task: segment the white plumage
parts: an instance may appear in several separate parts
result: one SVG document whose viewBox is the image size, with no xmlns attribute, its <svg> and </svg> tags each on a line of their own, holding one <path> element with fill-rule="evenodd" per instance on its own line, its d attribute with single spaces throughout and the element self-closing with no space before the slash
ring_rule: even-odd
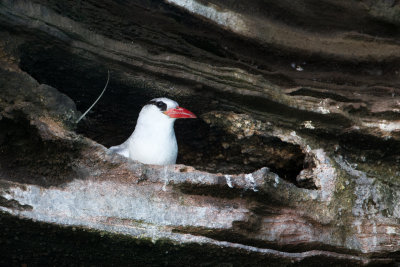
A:
<svg viewBox="0 0 400 267">
<path fill-rule="evenodd" d="M 146 164 L 167 165 L 176 163 L 178 148 L 174 130 L 174 123 L 177 118 L 197 118 L 193 113 L 183 108 L 179 107 L 177 102 L 167 98 L 157 98 L 152 100 L 141 109 L 135 129 L 131 136 L 121 145 L 110 147 L 111 151 Z"/>
</svg>

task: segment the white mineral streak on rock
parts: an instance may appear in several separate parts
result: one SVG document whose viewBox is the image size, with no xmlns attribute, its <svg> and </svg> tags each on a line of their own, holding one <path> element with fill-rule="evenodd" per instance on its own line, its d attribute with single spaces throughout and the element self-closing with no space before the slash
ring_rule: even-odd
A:
<svg viewBox="0 0 400 267">
<path fill-rule="evenodd" d="M 314 129 L 316 128 L 312 125 L 312 121 L 304 121 L 303 124 L 305 128 L 310 129 Z"/>
<path fill-rule="evenodd" d="M 353 224 L 356 228 L 357 229 L 357 233 L 360 234 L 362 233 L 361 224 L 362 224 L 361 221 L 357 220 L 353 222 Z"/>
<path fill-rule="evenodd" d="M 276 131 L 272 134 L 278 137 L 283 141 L 288 142 L 293 144 L 302 145 L 304 144 L 304 139 L 297 135 L 296 131 L 291 131 L 289 134 L 280 132 L 281 131 Z"/>
<path fill-rule="evenodd" d="M 400 218 L 400 202 L 396 202 L 398 203 L 395 203 L 393 211 L 393 217 L 398 218 Z M 400 193 L 398 190 L 395 194 L 394 199 L 400 199 Z"/>
<path fill-rule="evenodd" d="M 319 196 L 319 192 L 315 190 L 313 190 L 308 194 L 310 195 L 312 200 L 316 200 Z"/>
<path fill-rule="evenodd" d="M 241 15 L 232 11 L 228 10 L 219 9 L 216 5 L 212 4 L 205 5 L 196 1 L 192 0 L 165 0 L 169 3 L 183 8 L 193 13 L 204 17 L 218 24 L 228 28 L 235 32 L 247 32 L 247 27 L 245 22 L 242 18 Z"/>
<path fill-rule="evenodd" d="M 154 191 L 154 187 L 149 187 L 105 181 L 75 180 L 61 188 L 45 188 L 34 185 L 28 185 L 22 188 L 14 183 L 7 189 L 8 193 L 0 192 L 1 196 L 16 200 L 21 204 L 33 206 L 33 210 L 19 210 L 6 208 L 0 206 L 0 210 L 6 211 L 13 214 L 40 221 L 57 223 L 67 225 L 82 225 L 90 227 L 99 228 L 99 223 L 107 218 L 141 221 L 160 226 L 183 226 L 187 225 L 214 228 L 230 228 L 233 221 L 245 220 L 248 210 L 243 207 L 233 209 L 228 207 L 224 208 L 203 203 L 187 205 L 182 205 L 182 199 L 169 198 L 168 203 L 163 195 Z M 112 226 L 118 231 L 126 231 L 129 225 L 120 224 Z"/>
<path fill-rule="evenodd" d="M 386 233 L 389 234 L 396 234 L 396 228 L 394 227 L 389 226 L 387 227 L 386 228 Z"/>
<path fill-rule="evenodd" d="M 380 194 L 379 188 L 380 184 L 373 178 L 371 178 L 365 173 L 356 169 L 357 166 L 348 162 L 341 157 L 335 157 L 336 162 L 340 165 L 340 167 L 353 177 L 355 186 L 354 190 L 355 198 L 352 210 L 353 215 L 357 218 L 352 222 L 359 236 L 359 238 L 362 252 L 367 253 L 380 246 L 382 241 L 381 235 L 383 234 L 379 228 L 380 222 L 371 218 L 382 218 L 381 211 L 387 209 Z M 396 214 L 396 210 L 400 210 L 400 203 L 393 202 L 393 213 L 390 217 L 398 218 L 400 217 L 400 213 Z M 392 235 L 397 234 L 396 227 L 390 226 L 385 226 L 386 234 Z M 400 194 L 396 194 L 393 199 L 398 199 Z"/>
<path fill-rule="evenodd" d="M 7 192 L 2 192 L 2 195 L 1 196 L 6 199 L 9 200 L 13 199 L 12 198 L 12 196 Z M 22 204 L 21 202 L 20 204 Z"/>
<path fill-rule="evenodd" d="M 163 175 L 164 183 L 162 189 L 164 192 L 167 191 L 167 188 L 166 188 L 169 182 L 168 175 L 167 176 L 168 170 L 168 165 L 164 165 L 163 170 Z"/>
<path fill-rule="evenodd" d="M 330 110 L 323 106 L 318 106 L 317 111 L 322 114 L 329 114 L 330 112 Z"/>
<path fill-rule="evenodd" d="M 374 242 L 372 242 L 375 247 L 377 246 L 377 228 L 375 220 L 372 225 L 373 228 L 372 229 L 373 236 L 372 241 Z"/>
<path fill-rule="evenodd" d="M 231 188 L 233 188 L 232 182 L 231 179 L 231 175 L 225 175 L 227 185 Z"/>
<path fill-rule="evenodd" d="M 336 157 L 335 160 L 339 164 L 341 168 L 351 175 L 357 178 L 353 181 L 355 181 L 356 187 L 355 185 L 354 193 L 356 197 L 355 203 L 352 211 L 355 216 L 365 216 L 366 212 L 365 208 L 368 200 L 372 198 L 372 191 L 371 189 L 375 187 L 373 184 L 375 179 L 370 178 L 363 172 L 355 169 L 346 161 L 341 158 L 343 157 Z"/>
<path fill-rule="evenodd" d="M 256 192 L 259 190 L 256 188 L 256 184 L 254 178 L 252 174 L 246 174 L 245 177 L 246 182 L 250 184 L 251 188 L 254 192 Z"/>
<path fill-rule="evenodd" d="M 382 120 L 378 122 L 363 122 L 362 125 L 367 127 L 374 128 L 379 128 L 380 130 L 385 132 L 400 131 L 400 121 L 390 121 Z"/>
<path fill-rule="evenodd" d="M 274 186 L 275 188 L 279 185 L 280 181 L 280 179 L 278 175 L 276 174 L 275 173 Z"/>
<path fill-rule="evenodd" d="M 321 199 L 324 201 L 329 201 L 332 199 L 333 193 L 335 190 L 335 186 L 337 174 L 335 169 L 332 165 L 329 158 L 326 154 L 323 149 L 310 150 L 309 153 L 313 154 L 315 158 L 316 166 L 313 170 L 314 175 L 316 176 L 315 183 L 317 187 L 321 189 Z"/>
<path fill-rule="evenodd" d="M 168 179 L 165 179 L 162 189 L 165 193 L 167 191 Z"/>
<path fill-rule="evenodd" d="M 314 110 L 317 112 L 323 114 L 328 114 L 330 113 L 329 106 L 329 100 L 327 99 L 323 99 L 325 100 L 320 101 L 316 109 Z"/>
</svg>

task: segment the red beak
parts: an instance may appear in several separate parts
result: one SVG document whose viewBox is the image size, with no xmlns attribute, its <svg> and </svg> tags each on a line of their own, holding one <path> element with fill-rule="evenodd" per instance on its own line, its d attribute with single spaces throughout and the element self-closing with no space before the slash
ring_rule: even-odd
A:
<svg viewBox="0 0 400 267">
<path fill-rule="evenodd" d="M 171 118 L 197 118 L 195 114 L 188 110 L 184 108 L 180 107 L 175 107 L 177 108 L 171 108 L 164 112 L 164 114 L 168 115 Z"/>
</svg>

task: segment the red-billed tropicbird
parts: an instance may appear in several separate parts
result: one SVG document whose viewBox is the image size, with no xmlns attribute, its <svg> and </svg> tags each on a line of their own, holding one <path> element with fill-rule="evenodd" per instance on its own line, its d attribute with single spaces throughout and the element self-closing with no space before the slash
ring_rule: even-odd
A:
<svg viewBox="0 0 400 267">
<path fill-rule="evenodd" d="M 111 151 L 132 159 L 146 164 L 167 165 L 176 163 L 178 148 L 174 130 L 174 123 L 177 118 L 197 118 L 192 112 L 179 106 L 177 102 L 167 98 L 155 98 L 145 105 L 140 112 L 134 132 L 125 142 L 120 145 L 110 147 Z"/>
</svg>

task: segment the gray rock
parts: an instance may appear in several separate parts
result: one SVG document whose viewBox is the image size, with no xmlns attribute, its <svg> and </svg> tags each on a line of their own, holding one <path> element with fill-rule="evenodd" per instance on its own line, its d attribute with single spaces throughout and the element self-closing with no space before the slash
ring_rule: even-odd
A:
<svg viewBox="0 0 400 267">
<path fill-rule="evenodd" d="M 160 2 L 92 1 L 64 2 L 47 0 L 5 1 L 0 6 L 0 211 L 2 265 L 130 265 L 134 260 L 140 265 L 303 265 L 320 265 L 321 261 L 336 265 L 399 264 L 400 168 L 399 81 L 398 4 L 393 1 L 317 1 L 212 1 L 168 1 Z M 137 114 L 143 104 L 155 96 L 169 96 L 196 113 L 201 119 L 176 123 L 176 129 L 179 146 L 178 165 L 169 166 L 144 165 L 110 153 L 105 147 L 121 143 L 134 129 Z M 111 73 L 110 85 L 104 96 L 85 120 L 76 125 L 74 121 L 96 98 L 105 84 L 108 69 Z"/>
</svg>

